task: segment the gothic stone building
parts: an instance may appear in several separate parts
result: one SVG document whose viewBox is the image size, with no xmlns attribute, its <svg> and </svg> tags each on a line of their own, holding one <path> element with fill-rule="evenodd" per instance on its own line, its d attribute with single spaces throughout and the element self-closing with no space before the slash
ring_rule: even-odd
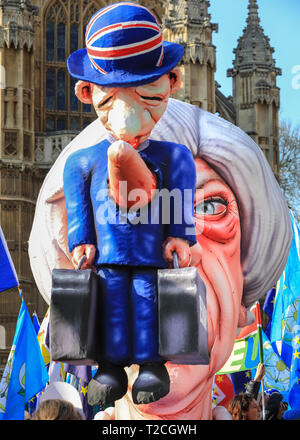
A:
<svg viewBox="0 0 300 440">
<path fill-rule="evenodd" d="M 75 80 L 69 76 L 66 67 L 66 59 L 70 53 L 84 46 L 84 34 L 86 25 L 95 11 L 115 1 L 99 0 L 0 0 L 0 121 L 0 220 L 19 278 L 24 297 L 30 312 L 36 311 L 41 321 L 47 308 L 34 283 L 28 259 L 28 240 L 40 186 L 51 165 L 62 150 L 77 133 L 96 117 L 91 106 L 79 103 L 74 93 Z M 210 2 L 206 0 L 141 0 L 140 3 L 150 8 L 161 21 L 164 32 L 164 39 L 182 44 L 185 48 L 185 54 L 180 65 L 184 80 L 177 98 L 191 103 L 231 121 L 249 134 L 263 150 L 276 176 L 278 172 L 278 115 L 280 94 L 275 79 L 281 72 L 275 66 L 274 51 L 260 24 L 257 1 L 249 0 L 247 23 L 236 49 L 232 68 L 227 73 L 232 79 L 232 96 L 224 97 L 214 79 L 216 68 L 216 48 L 213 44 L 213 33 L 218 31 L 218 25 L 211 22 L 209 11 Z M 14 291 L 0 294 L 0 365 L 5 362 L 13 338 L 20 302 L 18 291 Z"/>
</svg>

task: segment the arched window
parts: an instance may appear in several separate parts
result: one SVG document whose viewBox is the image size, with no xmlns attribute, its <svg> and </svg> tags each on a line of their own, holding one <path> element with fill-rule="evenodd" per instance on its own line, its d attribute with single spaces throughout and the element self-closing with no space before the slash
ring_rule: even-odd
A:
<svg viewBox="0 0 300 440">
<path fill-rule="evenodd" d="M 44 46 L 44 78 L 43 82 L 44 92 L 44 131 L 62 131 L 66 130 L 79 131 L 95 119 L 96 115 L 91 105 L 85 105 L 78 101 L 74 91 L 77 80 L 70 75 L 67 69 L 66 62 L 69 55 L 78 49 L 85 47 L 85 29 L 92 15 L 102 7 L 106 6 L 108 2 L 101 0 L 94 1 L 84 0 L 56 0 L 50 2 L 45 11 L 44 20 L 45 45 Z"/>
<path fill-rule="evenodd" d="M 57 26 L 57 58 L 56 56 L 57 61 L 65 61 L 66 51 L 66 29 L 65 23 L 59 23 Z"/>
<path fill-rule="evenodd" d="M 55 106 L 54 90 L 55 86 L 55 71 L 52 69 L 50 69 L 46 71 L 46 109 L 53 110 L 54 110 Z"/>
<path fill-rule="evenodd" d="M 46 25 L 46 60 L 49 61 L 54 61 L 54 32 L 55 26 L 53 21 L 48 21 Z"/>
<path fill-rule="evenodd" d="M 78 49 L 78 28 L 79 27 L 78 24 L 76 24 L 72 23 L 70 27 L 70 53 L 72 53 Z"/>
<path fill-rule="evenodd" d="M 57 74 L 57 107 L 56 105 L 57 110 L 66 110 L 66 72 L 63 70 L 59 70 Z"/>
<path fill-rule="evenodd" d="M 58 118 L 57 121 L 57 131 L 62 131 L 66 130 L 66 122 L 65 118 Z"/>
</svg>

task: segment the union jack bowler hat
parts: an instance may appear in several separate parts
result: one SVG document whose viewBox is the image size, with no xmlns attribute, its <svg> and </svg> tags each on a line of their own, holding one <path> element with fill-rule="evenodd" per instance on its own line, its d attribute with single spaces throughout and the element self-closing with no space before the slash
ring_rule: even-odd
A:
<svg viewBox="0 0 300 440">
<path fill-rule="evenodd" d="M 85 36 L 86 48 L 78 50 L 70 55 L 67 61 L 68 70 L 73 77 L 82 80 L 103 86 L 114 87 L 128 87 L 153 82 L 172 69 L 179 62 L 183 55 L 184 49 L 181 45 L 163 41 L 160 27 L 155 16 L 146 8 L 134 3 L 121 2 L 105 7 L 93 15 L 87 27 Z"/>
</svg>

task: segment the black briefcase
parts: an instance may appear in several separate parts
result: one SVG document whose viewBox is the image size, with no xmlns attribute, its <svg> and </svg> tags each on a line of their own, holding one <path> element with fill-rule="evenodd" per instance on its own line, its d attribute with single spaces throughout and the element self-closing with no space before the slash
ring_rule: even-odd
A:
<svg viewBox="0 0 300 440">
<path fill-rule="evenodd" d="M 204 283 L 200 276 L 196 267 L 179 268 L 176 255 L 174 252 L 174 269 L 158 269 L 158 310 L 159 332 L 159 352 L 160 356 L 169 361 L 178 364 L 208 364 L 210 358 L 208 348 L 207 317 L 206 308 L 206 288 Z"/>
<path fill-rule="evenodd" d="M 99 315 L 100 307 L 100 290 L 97 274 L 90 269 L 80 270 L 81 262 L 77 270 L 61 269 L 54 269 L 52 272 L 52 284 L 50 308 L 50 349 L 51 359 L 55 361 L 65 362 L 70 364 L 87 365 L 96 365 L 99 359 L 100 335 Z"/>
</svg>

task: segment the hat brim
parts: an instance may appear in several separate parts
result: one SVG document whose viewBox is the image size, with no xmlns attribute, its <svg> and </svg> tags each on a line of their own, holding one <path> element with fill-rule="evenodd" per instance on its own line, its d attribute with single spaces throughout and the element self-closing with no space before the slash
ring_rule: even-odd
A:
<svg viewBox="0 0 300 440">
<path fill-rule="evenodd" d="M 117 70 L 104 74 L 97 71 L 92 65 L 86 49 L 80 49 L 70 55 L 67 61 L 67 66 L 70 74 L 77 79 L 93 83 L 101 86 L 118 87 L 129 87 L 135 85 L 140 85 L 153 82 L 173 69 L 178 63 L 182 57 L 184 52 L 184 48 L 181 45 L 164 41 L 164 56 L 162 65 L 142 72 L 136 73 L 125 71 Z"/>
</svg>

